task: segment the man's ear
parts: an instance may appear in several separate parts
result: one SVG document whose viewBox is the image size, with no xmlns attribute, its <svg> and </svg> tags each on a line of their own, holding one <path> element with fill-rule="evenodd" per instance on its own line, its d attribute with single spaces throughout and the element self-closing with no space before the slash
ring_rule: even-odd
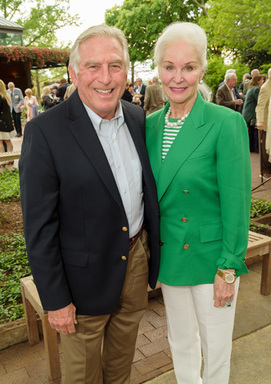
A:
<svg viewBox="0 0 271 384">
<path fill-rule="evenodd" d="M 73 83 L 76 88 L 77 88 L 78 82 L 77 75 L 71 66 L 68 66 L 68 70 Z"/>
</svg>

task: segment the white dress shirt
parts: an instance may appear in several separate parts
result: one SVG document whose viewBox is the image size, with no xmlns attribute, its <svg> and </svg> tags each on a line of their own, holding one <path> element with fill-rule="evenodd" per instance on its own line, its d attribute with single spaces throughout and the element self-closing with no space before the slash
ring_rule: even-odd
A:
<svg viewBox="0 0 271 384">
<path fill-rule="evenodd" d="M 84 105 L 95 129 L 107 158 L 116 182 L 123 204 L 129 225 L 129 238 L 138 233 L 143 223 L 144 209 L 142 183 L 142 166 L 136 149 L 128 128 L 124 120 L 121 103 L 118 104 L 115 116 L 111 121 L 103 119 L 91 110 L 88 106 Z"/>
</svg>

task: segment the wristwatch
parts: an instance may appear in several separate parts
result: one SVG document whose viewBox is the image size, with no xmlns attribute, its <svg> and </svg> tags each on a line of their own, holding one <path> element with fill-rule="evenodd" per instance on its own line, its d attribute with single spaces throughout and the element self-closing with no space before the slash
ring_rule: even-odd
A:
<svg viewBox="0 0 271 384">
<path fill-rule="evenodd" d="M 236 278 L 235 274 L 232 272 L 224 272 L 219 269 L 218 268 L 217 274 L 227 282 L 225 283 L 231 284 L 235 282 Z"/>
</svg>

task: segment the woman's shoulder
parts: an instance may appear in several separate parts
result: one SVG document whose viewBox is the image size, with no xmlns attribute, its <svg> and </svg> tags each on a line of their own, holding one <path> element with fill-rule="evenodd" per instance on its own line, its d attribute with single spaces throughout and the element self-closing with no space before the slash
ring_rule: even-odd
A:
<svg viewBox="0 0 271 384">
<path fill-rule="evenodd" d="M 205 113 L 208 113 L 210 117 L 212 116 L 215 118 L 222 118 L 227 117 L 234 116 L 239 113 L 230 108 L 223 106 L 215 104 L 212 102 L 210 102 L 204 101 L 205 107 Z"/>
</svg>

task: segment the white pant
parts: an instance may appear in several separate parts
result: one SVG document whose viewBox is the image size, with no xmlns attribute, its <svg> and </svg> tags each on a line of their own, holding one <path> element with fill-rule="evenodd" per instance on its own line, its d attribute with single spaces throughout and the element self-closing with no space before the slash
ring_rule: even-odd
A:
<svg viewBox="0 0 271 384">
<path fill-rule="evenodd" d="M 232 335 L 233 329 L 237 296 L 239 285 L 239 277 L 235 283 L 235 295 L 231 307 L 214 307 L 213 292 L 213 284 L 209 284 L 180 287 L 170 286 L 161 284 L 165 305 L 167 319 L 169 344 L 171 349 L 175 373 L 178 384 L 224 384 L 228 384 L 230 371 L 230 361 L 232 345 Z M 203 352 L 204 364 L 203 382 L 200 376 L 202 358 L 201 357 L 201 347 Z"/>
</svg>

